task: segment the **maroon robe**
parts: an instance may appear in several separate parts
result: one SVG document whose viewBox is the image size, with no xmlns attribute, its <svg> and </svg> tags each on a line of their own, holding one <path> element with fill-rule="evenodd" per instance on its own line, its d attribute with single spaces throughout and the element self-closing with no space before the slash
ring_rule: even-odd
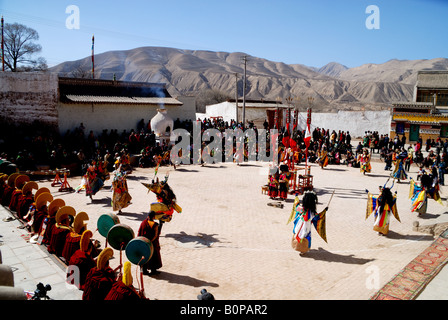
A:
<svg viewBox="0 0 448 320">
<path fill-rule="evenodd" d="M 71 232 L 67 234 L 64 247 L 62 252 L 62 256 L 67 264 L 69 263 L 71 257 L 76 251 L 80 249 L 80 243 L 81 235 L 78 234 L 74 232 Z"/>
<path fill-rule="evenodd" d="M 52 231 L 50 243 L 47 249 L 49 253 L 54 254 L 58 257 L 62 257 L 62 253 L 64 248 L 67 236 L 70 232 L 70 230 L 63 228 L 57 227 L 55 223 Z"/>
<path fill-rule="evenodd" d="M 31 194 L 25 195 L 21 194 L 23 195 L 19 198 L 17 206 L 17 214 L 19 218 L 19 219 L 23 219 L 24 217 L 28 212 L 31 205 L 34 201 L 34 196 Z"/>
<path fill-rule="evenodd" d="M 13 187 L 11 187 L 8 185 L 7 184 L 4 190 L 2 198 L 2 202 L 1 203 L 4 207 L 9 206 L 11 200 L 12 192 L 16 189 Z"/>
<path fill-rule="evenodd" d="M 48 215 L 42 222 L 39 230 L 39 234 L 41 234 L 45 221 L 46 220 L 47 225 L 43 236 L 42 243 L 42 244 L 47 245 L 49 245 L 51 240 L 51 236 L 55 222 L 55 217 L 53 216 L 48 217 Z"/>
<path fill-rule="evenodd" d="M 147 219 L 145 219 L 141 224 L 138 231 L 138 236 L 142 236 L 145 237 L 152 242 L 154 250 L 150 260 L 142 266 L 144 271 L 150 270 L 154 270 L 158 269 L 162 267 L 162 263 L 160 251 L 159 236 L 158 228 L 158 223 Z"/>
<path fill-rule="evenodd" d="M 109 266 L 101 270 L 96 267 L 92 268 L 87 275 L 84 287 L 84 291 L 82 296 L 82 300 L 104 300 L 107 295 L 116 281 L 115 278 L 115 273 Z"/>
<path fill-rule="evenodd" d="M 16 189 L 12 192 L 9 205 L 9 209 L 12 211 L 17 212 L 17 206 L 19 198 L 22 194 L 22 190 Z"/>
<path fill-rule="evenodd" d="M 47 210 L 47 206 L 46 205 L 39 209 L 36 208 L 36 210 L 34 213 L 33 230 L 33 231 L 37 233 L 39 232 L 43 221 L 48 214 Z"/>
<path fill-rule="evenodd" d="M 96 263 L 92 256 L 89 254 L 79 249 L 72 255 L 68 264 L 69 265 L 73 265 L 78 267 L 79 269 L 79 285 L 78 289 L 83 290 L 84 288 L 85 283 L 87 275 L 90 271 L 92 268 L 96 267 Z"/>
<path fill-rule="evenodd" d="M 130 286 L 125 285 L 122 281 L 123 280 L 118 280 L 118 281 L 114 283 L 111 289 L 107 295 L 104 300 L 113 300 L 130 301 L 134 301 L 141 300 L 142 299 L 136 290 L 132 285 Z"/>
<path fill-rule="evenodd" d="M 6 181 L 0 181 L 0 203 L 1 203 L 5 189 L 7 185 L 5 182 Z"/>
</svg>

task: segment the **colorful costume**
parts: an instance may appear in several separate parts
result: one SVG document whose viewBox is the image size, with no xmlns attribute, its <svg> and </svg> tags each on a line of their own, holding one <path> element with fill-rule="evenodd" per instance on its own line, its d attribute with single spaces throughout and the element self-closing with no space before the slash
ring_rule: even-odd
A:
<svg viewBox="0 0 448 320">
<path fill-rule="evenodd" d="M 156 219 L 162 222 L 167 222 L 171 221 L 173 212 L 175 211 L 181 214 L 182 209 L 176 202 L 176 197 L 173 191 L 167 182 L 169 176 L 166 176 L 164 181 L 159 182 L 158 177 L 155 183 L 153 180 L 151 184 L 141 183 L 151 191 L 156 194 L 157 200 L 158 202 L 151 204 L 151 208 L 150 210 L 156 213 L 155 219 Z"/>
<path fill-rule="evenodd" d="M 371 172 L 370 156 L 367 150 L 365 150 L 360 156 L 359 154 L 360 172 L 362 172 L 364 175 L 366 172 L 369 173 Z"/>
<path fill-rule="evenodd" d="M 288 165 L 284 164 L 280 165 L 280 169 L 281 173 L 279 177 L 279 188 L 278 190 L 280 199 L 282 200 L 286 200 L 287 198 L 288 193 L 289 189 L 289 181 L 291 174 L 289 171 L 289 169 Z"/>
<path fill-rule="evenodd" d="M 304 253 L 309 252 L 311 245 L 311 225 L 313 225 L 318 233 L 325 242 L 326 240 L 326 213 L 329 208 L 325 208 L 321 213 L 316 213 L 317 195 L 311 191 L 306 191 L 303 197 L 302 206 L 299 206 L 299 201 L 295 200 L 293 208 L 294 212 L 293 224 L 294 223 L 292 243 L 292 247 L 297 251 Z"/>
<path fill-rule="evenodd" d="M 439 204 L 443 205 L 440 195 L 439 190 L 439 186 L 437 183 L 433 183 L 433 179 L 428 174 L 423 174 L 421 177 L 421 182 L 415 182 L 411 177 L 410 184 L 409 198 L 411 198 L 412 203 L 411 208 L 411 212 L 417 212 L 419 216 L 425 214 L 427 210 L 427 203 L 429 198 L 436 200 Z"/>
<path fill-rule="evenodd" d="M 279 177 L 278 173 L 274 173 L 269 176 L 268 186 L 269 186 L 268 194 L 271 199 L 273 199 L 277 197 L 278 195 L 278 186 L 279 182 L 278 181 Z"/>
<path fill-rule="evenodd" d="M 404 164 L 405 161 L 408 156 L 408 154 L 403 148 L 403 150 L 397 157 L 395 161 L 395 168 L 392 174 L 393 178 L 398 179 L 398 181 L 407 179 L 407 175 L 405 171 Z"/>
<path fill-rule="evenodd" d="M 328 154 L 327 150 L 323 147 L 322 148 L 318 153 L 318 162 L 322 169 L 328 165 Z"/>
<path fill-rule="evenodd" d="M 117 210 L 121 212 L 121 209 L 125 208 L 129 205 L 132 198 L 128 191 L 127 181 L 125 173 L 120 171 L 116 169 L 114 178 L 112 182 L 113 194 L 112 199 L 112 203 L 113 211 L 117 211 Z"/>
<path fill-rule="evenodd" d="M 368 198 L 366 214 L 366 220 L 373 212 L 375 218 L 373 230 L 378 232 L 386 236 L 389 230 L 390 218 L 391 213 L 401 223 L 398 213 L 396 203 L 397 197 L 391 193 L 390 189 L 383 187 L 380 192 L 379 196 L 375 196 L 368 192 Z"/>
<path fill-rule="evenodd" d="M 89 196 L 91 199 L 93 195 L 94 195 L 103 187 L 104 183 L 102 179 L 100 177 L 95 171 L 95 167 L 90 165 L 88 171 L 87 169 L 86 178 L 86 196 Z"/>
</svg>

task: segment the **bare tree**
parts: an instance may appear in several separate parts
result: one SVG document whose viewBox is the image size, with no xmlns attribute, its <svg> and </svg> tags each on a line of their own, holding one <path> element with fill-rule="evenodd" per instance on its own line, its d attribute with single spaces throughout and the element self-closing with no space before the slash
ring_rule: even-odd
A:
<svg viewBox="0 0 448 320">
<path fill-rule="evenodd" d="M 5 61 L 5 66 L 13 72 L 22 71 L 46 70 L 48 68 L 46 61 L 43 57 L 33 58 L 35 54 L 41 51 L 42 47 L 34 41 L 40 40 L 37 31 L 24 25 L 16 23 L 10 24 L 5 24 L 4 35 Z"/>
<path fill-rule="evenodd" d="M 206 106 L 207 105 L 215 104 L 223 102 L 233 98 L 228 94 L 218 89 L 204 89 L 204 90 L 197 92 L 196 99 L 196 111 L 201 112 L 205 112 Z"/>
</svg>

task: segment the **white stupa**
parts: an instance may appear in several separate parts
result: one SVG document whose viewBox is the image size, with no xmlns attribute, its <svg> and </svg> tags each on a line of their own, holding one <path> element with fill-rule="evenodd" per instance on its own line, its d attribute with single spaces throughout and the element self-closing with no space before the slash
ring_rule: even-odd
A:
<svg viewBox="0 0 448 320">
<path fill-rule="evenodd" d="M 169 143 L 170 138 L 174 123 L 173 119 L 167 114 L 167 111 L 163 104 L 157 109 L 158 113 L 150 120 L 151 129 L 159 140 L 164 140 L 164 142 Z"/>
</svg>

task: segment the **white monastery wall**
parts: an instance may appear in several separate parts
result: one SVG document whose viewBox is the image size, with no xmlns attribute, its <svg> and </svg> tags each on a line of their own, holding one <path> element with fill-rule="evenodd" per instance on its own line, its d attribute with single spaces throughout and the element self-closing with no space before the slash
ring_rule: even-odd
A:
<svg viewBox="0 0 448 320">
<path fill-rule="evenodd" d="M 345 132 L 349 131 L 352 137 L 362 137 L 366 131 L 376 131 L 380 134 L 390 134 L 390 129 L 391 115 L 390 111 L 387 110 L 383 111 L 340 111 L 336 113 L 312 113 L 311 118 L 311 131 L 316 127 L 323 128 L 336 131 L 340 130 Z M 299 118 L 298 127 L 305 130 L 307 113 L 300 113 Z"/>
</svg>

